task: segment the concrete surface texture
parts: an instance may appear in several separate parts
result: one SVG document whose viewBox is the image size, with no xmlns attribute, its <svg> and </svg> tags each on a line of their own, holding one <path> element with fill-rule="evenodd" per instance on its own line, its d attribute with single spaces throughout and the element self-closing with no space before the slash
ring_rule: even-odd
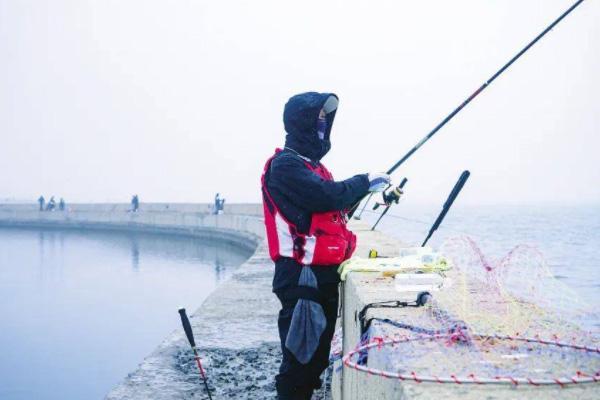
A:
<svg viewBox="0 0 600 400">
<path fill-rule="evenodd" d="M 230 279 L 217 288 L 190 318 L 201 357 L 207 371 L 211 392 L 215 399 L 247 399 L 274 398 L 274 387 L 272 377 L 276 374 L 278 357 L 280 353 L 276 322 L 278 309 L 278 303 L 270 288 L 272 273 L 271 263 L 265 245 L 261 243 L 252 257 L 236 271 Z M 156 350 L 143 361 L 138 369 L 132 373 L 118 386 L 108 394 L 107 399 L 176 399 L 206 398 L 184 331 L 179 328 L 162 342 Z"/>
</svg>

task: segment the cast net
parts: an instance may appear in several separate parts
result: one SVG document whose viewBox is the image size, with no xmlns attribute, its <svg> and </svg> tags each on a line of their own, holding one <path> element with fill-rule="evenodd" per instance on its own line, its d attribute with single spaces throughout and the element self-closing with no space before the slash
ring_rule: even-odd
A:
<svg viewBox="0 0 600 400">
<path fill-rule="evenodd" d="M 462 236 L 448 240 L 439 250 L 452 264 L 451 270 L 443 271 L 445 288 L 435 293 L 423 307 L 401 307 L 394 310 L 386 309 L 370 312 L 362 339 L 355 349 L 343 357 L 345 366 L 364 372 L 390 378 L 418 382 L 529 385 L 553 385 L 592 384 L 600 382 L 600 351 L 598 347 L 598 332 L 584 325 L 594 310 L 582 301 L 576 293 L 553 276 L 540 252 L 532 246 L 517 246 L 501 259 L 494 261 L 487 258 L 471 238 Z"/>
</svg>

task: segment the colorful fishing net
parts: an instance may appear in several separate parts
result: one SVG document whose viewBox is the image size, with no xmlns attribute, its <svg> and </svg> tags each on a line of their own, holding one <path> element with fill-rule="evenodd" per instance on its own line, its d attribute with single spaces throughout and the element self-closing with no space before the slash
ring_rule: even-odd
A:
<svg viewBox="0 0 600 400">
<path fill-rule="evenodd" d="M 600 351 L 598 347 L 598 332 L 584 327 L 594 310 L 583 302 L 575 293 L 551 274 L 541 253 L 532 246 L 518 246 L 497 262 L 488 259 L 470 237 L 458 237 L 448 240 L 439 251 L 452 262 L 453 269 L 440 272 L 444 278 L 444 289 L 434 292 L 423 307 L 405 304 L 392 311 L 388 309 L 371 312 L 361 341 L 354 350 L 344 355 L 343 360 L 346 367 L 383 377 L 420 383 L 427 382 L 458 384 L 557 385 L 594 384 L 600 382 Z"/>
</svg>

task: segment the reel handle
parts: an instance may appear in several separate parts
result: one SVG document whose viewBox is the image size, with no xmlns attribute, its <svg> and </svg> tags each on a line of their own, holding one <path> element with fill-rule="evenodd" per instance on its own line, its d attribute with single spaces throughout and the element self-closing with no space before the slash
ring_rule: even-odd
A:
<svg viewBox="0 0 600 400">
<path fill-rule="evenodd" d="M 400 184 L 400 185 L 395 188 L 389 193 L 387 191 L 390 189 L 391 185 L 390 185 L 384 191 L 382 195 L 383 196 L 384 204 L 378 203 L 377 203 L 373 206 L 373 210 L 377 210 L 381 205 L 388 205 L 394 202 L 398 203 L 399 198 L 400 200 L 400 195 L 396 191 L 403 188 L 407 182 L 407 178 L 403 178 L 403 179 Z"/>
</svg>

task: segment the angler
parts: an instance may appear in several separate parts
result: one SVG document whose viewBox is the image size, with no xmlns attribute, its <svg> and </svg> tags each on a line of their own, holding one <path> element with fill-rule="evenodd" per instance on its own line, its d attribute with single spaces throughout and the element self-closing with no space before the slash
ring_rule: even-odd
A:
<svg viewBox="0 0 600 400">
<path fill-rule="evenodd" d="M 328 365 L 328 359 L 338 308 L 338 285 L 340 281 L 337 271 L 338 264 L 351 257 L 356 245 L 356 238 L 346 225 L 346 210 L 370 192 L 381 191 L 389 184 L 389 175 L 377 173 L 361 174 L 338 182 L 320 161 L 331 148 L 330 135 L 338 104 L 338 98 L 335 94 L 310 92 L 292 96 L 285 106 L 283 118 L 286 135 L 284 149 L 277 149 L 274 155 L 267 160 L 261 180 L 266 230 L 270 255 L 276 265 L 272 288 L 282 305 L 278 320 L 283 357 L 275 383 L 279 399 L 310 399 L 314 390 L 321 386 L 320 375 Z"/>
</svg>

